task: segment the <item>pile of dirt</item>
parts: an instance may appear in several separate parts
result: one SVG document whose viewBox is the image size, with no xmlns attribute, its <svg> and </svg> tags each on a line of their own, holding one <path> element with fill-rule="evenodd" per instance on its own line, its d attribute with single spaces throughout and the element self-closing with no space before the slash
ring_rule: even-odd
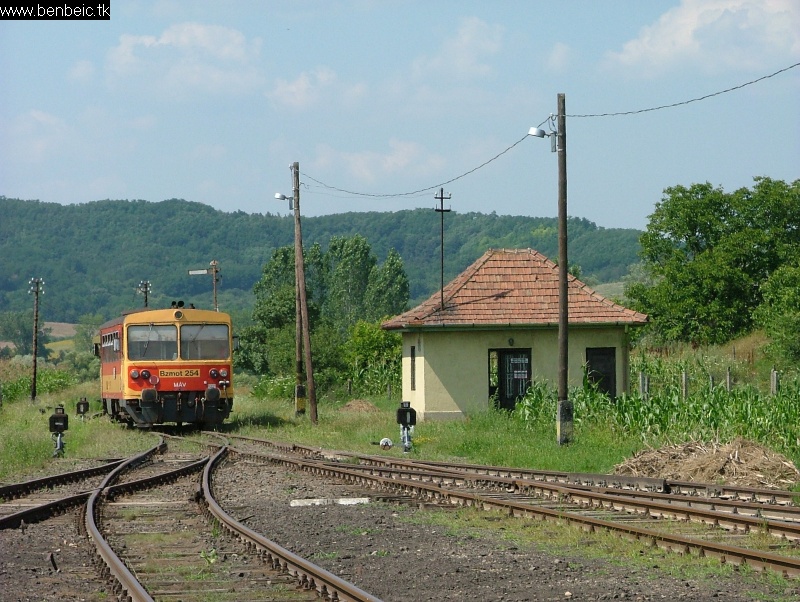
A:
<svg viewBox="0 0 800 602">
<path fill-rule="evenodd" d="M 355 412 L 372 413 L 380 412 L 380 409 L 370 402 L 362 399 L 353 399 L 346 403 L 341 409 L 343 411 Z"/>
<path fill-rule="evenodd" d="M 748 440 L 738 438 L 726 444 L 695 442 L 672 445 L 657 449 L 643 450 L 615 467 L 615 473 L 622 475 L 664 478 L 670 480 L 724 484 L 748 487 L 774 489 L 788 489 L 800 481 L 800 472 L 794 464 L 784 456 Z"/>
</svg>

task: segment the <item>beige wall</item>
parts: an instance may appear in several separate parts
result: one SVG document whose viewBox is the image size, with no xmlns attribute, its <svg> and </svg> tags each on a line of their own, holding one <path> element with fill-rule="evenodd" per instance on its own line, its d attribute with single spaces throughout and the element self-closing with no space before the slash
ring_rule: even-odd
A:
<svg viewBox="0 0 800 602">
<path fill-rule="evenodd" d="M 558 345 L 557 328 L 548 329 L 508 330 L 429 331 L 403 332 L 403 399 L 410 402 L 417 411 L 419 419 L 461 418 L 465 413 L 484 411 L 488 408 L 488 349 L 531 348 L 532 379 L 549 380 L 556 382 L 558 370 Z M 617 393 L 628 391 L 628 339 L 623 327 L 610 328 L 571 328 L 569 335 L 569 386 L 581 386 L 586 347 L 616 347 Z M 415 390 L 411 389 L 411 346 L 415 347 Z M 513 346 L 509 346 L 509 339 L 513 339 Z"/>
</svg>

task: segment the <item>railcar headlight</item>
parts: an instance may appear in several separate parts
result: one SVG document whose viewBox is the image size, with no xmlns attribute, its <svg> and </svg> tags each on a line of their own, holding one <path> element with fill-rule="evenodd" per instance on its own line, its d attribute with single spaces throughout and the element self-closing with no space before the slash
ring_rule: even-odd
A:
<svg viewBox="0 0 800 602">
<path fill-rule="evenodd" d="M 219 378 L 220 374 L 220 372 L 216 369 L 214 369 L 212 368 L 209 373 L 209 374 L 211 378 L 215 379 Z"/>
<path fill-rule="evenodd" d="M 139 371 L 136 369 L 132 369 L 130 372 L 130 377 L 133 379 L 138 379 L 140 375 Z"/>
<path fill-rule="evenodd" d="M 228 370 L 223 368 L 219 372 L 220 376 L 224 378 L 228 376 Z"/>
<path fill-rule="evenodd" d="M 141 377 L 146 380 L 147 380 L 150 378 L 151 374 L 149 370 L 148 370 L 145 369 L 141 371 Z"/>
</svg>

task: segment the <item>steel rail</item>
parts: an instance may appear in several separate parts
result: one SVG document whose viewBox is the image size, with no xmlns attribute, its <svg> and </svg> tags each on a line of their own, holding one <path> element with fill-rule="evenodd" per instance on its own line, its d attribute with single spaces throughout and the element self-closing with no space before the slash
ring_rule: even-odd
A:
<svg viewBox="0 0 800 602">
<path fill-rule="evenodd" d="M 461 463 L 454 463 L 414 459 L 402 459 L 343 451 L 327 450 L 304 445 L 294 444 L 234 435 L 230 438 L 239 439 L 313 457 L 349 458 L 372 464 L 395 466 L 427 466 L 472 473 L 548 482 L 565 483 L 571 486 L 578 486 L 635 490 L 676 495 L 691 498 L 703 497 L 707 498 L 749 502 L 756 504 L 800 506 L 800 493 L 794 491 L 683 481 L 659 478 L 622 475 L 567 472 Z"/>
<path fill-rule="evenodd" d="M 706 500 L 695 497 L 677 497 L 662 494 L 607 488 L 597 488 L 566 486 L 548 482 L 486 475 L 471 475 L 467 473 L 437 469 L 436 474 L 415 473 L 418 478 L 427 477 L 429 481 L 443 484 L 484 486 L 519 494 L 530 494 L 546 499 L 554 499 L 587 507 L 642 514 L 655 518 L 660 517 L 697 522 L 736 531 L 742 529 L 746 532 L 754 530 L 791 540 L 800 540 L 800 525 L 765 516 L 747 516 L 739 513 L 739 508 L 749 510 L 758 509 L 757 504 L 743 504 L 721 499 Z M 718 507 L 729 507 L 728 511 L 719 510 Z M 382 472 L 388 469 L 377 469 Z"/>
<path fill-rule="evenodd" d="M 346 458 L 355 459 L 370 464 L 404 467 L 412 466 L 436 468 L 445 470 L 512 478 L 525 478 L 539 481 L 569 483 L 591 486 L 612 486 L 622 488 L 636 488 L 648 491 L 669 491 L 667 480 L 661 478 L 585 473 L 576 473 L 557 471 L 469 464 L 458 464 L 424 460 L 399 459 L 385 456 L 380 456 L 337 450 L 328 450 L 297 444 L 278 442 L 237 435 L 227 435 L 232 438 L 272 447 L 292 453 L 299 453 L 312 457 L 323 457 L 331 459 Z"/>
<path fill-rule="evenodd" d="M 91 492 L 87 491 L 48 502 L 7 515 L 0 518 L 0 530 L 19 528 L 24 522 L 29 524 L 37 522 L 42 519 L 63 513 L 72 508 L 84 504 L 89 497 Z"/>
<path fill-rule="evenodd" d="M 250 550 L 254 549 L 273 569 L 285 571 L 296 578 L 302 587 L 315 590 L 319 596 L 332 601 L 365 602 L 381 602 L 380 599 L 282 547 L 243 525 L 226 513 L 214 498 L 211 485 L 211 473 L 215 466 L 224 459 L 229 449 L 226 445 L 216 453 L 204 469 L 202 484 L 202 492 L 209 512 L 228 531 L 241 539 Z"/>
<path fill-rule="evenodd" d="M 601 487 L 575 484 L 565 487 L 571 491 L 585 491 L 612 496 L 619 499 L 646 500 L 650 503 L 660 503 L 675 506 L 737 515 L 757 519 L 759 528 L 765 525 L 763 519 L 779 521 L 778 528 L 785 522 L 800 523 L 800 507 L 781 504 L 769 504 L 722 498 L 711 498 L 654 492 L 648 490 L 611 487 Z M 389 462 L 385 466 L 375 463 L 354 465 L 348 464 L 349 469 L 365 471 L 388 477 L 398 475 L 408 479 L 430 482 L 443 486 L 473 486 L 481 479 L 469 473 L 410 462 Z M 496 481 L 498 487 L 509 493 L 522 493 L 521 489 L 527 489 L 532 482 L 526 479 L 510 479 L 503 477 L 486 477 L 494 485 Z M 789 533 L 776 532 L 775 535 L 796 539 L 800 536 L 800 528 Z M 523 488 L 518 487 L 520 482 L 525 484 Z M 707 522 L 702 519 L 696 522 Z M 336 466 L 341 464 L 331 463 Z"/>
<path fill-rule="evenodd" d="M 126 460 L 109 473 L 98 488 L 91 493 L 87 505 L 84 524 L 87 535 L 93 541 L 99 557 L 105 563 L 106 571 L 105 576 L 113 576 L 115 594 L 120 595 L 123 591 L 130 602 L 155 602 L 152 598 L 114 551 L 102 535 L 97 525 L 97 519 L 100 513 L 100 503 L 105 491 L 121 473 L 148 460 L 157 453 L 162 453 L 167 447 L 162 437 L 159 444 L 148 450 Z"/>
<path fill-rule="evenodd" d="M 183 476 L 202 470 L 209 461 L 209 456 L 180 467 L 160 474 L 147 477 L 138 480 L 107 486 L 105 495 L 107 499 L 112 500 L 120 495 L 165 484 Z"/>
<path fill-rule="evenodd" d="M 800 560 L 770 553 L 699 540 L 678 535 L 667 534 L 611 521 L 584 516 L 574 512 L 551 509 L 519 502 L 488 497 L 470 492 L 460 492 L 421 482 L 368 475 L 360 471 L 319 462 L 293 459 L 274 455 L 237 452 L 246 457 L 268 461 L 306 471 L 317 475 L 344 479 L 359 486 L 392 490 L 427 501 L 502 511 L 514 516 L 525 517 L 534 516 L 540 518 L 567 522 L 591 531 L 601 528 L 616 532 L 632 539 L 648 542 L 668 550 L 684 553 L 694 550 L 702 556 L 716 557 L 722 562 L 747 565 L 756 570 L 770 569 L 792 577 L 800 576 Z"/>
<path fill-rule="evenodd" d="M 368 472 L 384 477 L 429 482 L 442 486 L 454 486 L 498 489 L 511 494 L 528 495 L 586 507 L 640 514 L 655 518 L 691 521 L 722 528 L 736 532 L 742 529 L 747 533 L 753 530 L 790 540 L 800 540 L 800 524 L 788 522 L 783 518 L 768 517 L 764 514 L 773 509 L 774 514 L 781 511 L 774 507 L 759 508 L 757 504 L 751 504 L 718 499 L 706 500 L 695 497 L 685 497 L 677 498 L 668 494 L 646 493 L 639 491 L 569 486 L 546 482 L 486 475 L 476 475 L 455 470 L 450 471 L 440 468 L 421 470 L 417 464 L 409 462 L 407 472 L 400 468 L 369 465 L 347 466 L 351 470 Z M 740 509 L 745 510 L 762 510 L 755 516 L 738 513 Z M 792 514 L 800 514 L 800 509 L 785 507 Z M 323 464 L 334 467 L 342 465 L 323 461 Z M 716 507 L 730 508 L 721 511 Z"/>
<path fill-rule="evenodd" d="M 123 462 L 123 460 L 119 460 L 96 467 L 85 469 L 38 478 L 23 482 L 0 486 L 0 498 L 7 500 L 17 498 L 37 490 L 47 488 L 51 488 L 57 485 L 74 482 L 109 472 Z"/>
</svg>

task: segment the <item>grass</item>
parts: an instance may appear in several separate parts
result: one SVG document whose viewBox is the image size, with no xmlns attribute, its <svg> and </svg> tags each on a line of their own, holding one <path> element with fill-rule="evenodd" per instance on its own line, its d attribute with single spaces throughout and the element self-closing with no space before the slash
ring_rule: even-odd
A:
<svg viewBox="0 0 800 602">
<path fill-rule="evenodd" d="M 576 424 L 575 442 L 568 446 L 559 446 L 556 440 L 555 424 L 532 428 L 504 412 L 477 413 L 461 421 L 429 421 L 418 424 L 415 429 L 411 456 L 433 460 L 443 460 L 556 470 L 587 472 L 610 472 L 613 467 L 642 446 L 637 437 L 623 437 L 607 428 L 585 429 Z M 396 400 L 375 399 L 374 404 L 381 412 L 349 412 L 339 402 L 320 404 L 318 426 L 311 425 L 307 416 L 297 418 L 289 401 L 245 399 L 237 402 L 231 424 L 226 427 L 245 435 L 335 449 L 343 449 L 373 454 L 403 455 L 398 445 L 384 452 L 375 443 L 386 436 L 397 442 L 400 430 L 395 421 Z"/>
<path fill-rule="evenodd" d="M 82 420 L 76 416 L 75 406 L 82 396 L 90 400 L 97 395 L 97 383 L 84 383 L 58 393 L 48 393 L 38 396 L 35 403 L 25 399 L 10 403 L 4 402 L 0 410 L 0 481 L 19 480 L 20 475 L 35 475 L 41 472 L 65 472 L 72 469 L 70 465 L 77 459 L 97 459 L 122 458 L 150 448 L 159 441 L 153 434 L 129 429 L 110 422 L 107 417 L 91 419 L 92 415 L 101 410 L 99 401 L 90 401 L 89 418 Z M 54 460 L 52 456 L 54 445 L 49 432 L 49 418 L 55 406 L 62 402 L 69 419 L 69 427 L 65 434 L 66 455 L 64 460 Z M 55 461 L 60 468 L 54 470 Z"/>
</svg>

